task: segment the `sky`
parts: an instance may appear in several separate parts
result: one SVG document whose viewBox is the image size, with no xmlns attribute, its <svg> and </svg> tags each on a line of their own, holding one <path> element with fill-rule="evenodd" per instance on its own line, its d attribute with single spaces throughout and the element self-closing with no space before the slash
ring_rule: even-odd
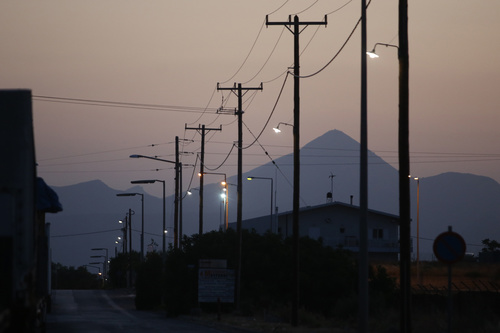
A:
<svg viewBox="0 0 500 333">
<path fill-rule="evenodd" d="M 348 38 L 361 15 L 361 2 L 345 0 L 263 0 L 241 1 L 230 0 L 186 1 L 151 0 L 21 1 L 4 0 L 0 4 L 0 89 L 26 88 L 32 90 L 35 138 L 38 173 L 49 185 L 62 186 L 98 179 L 115 189 L 127 190 L 131 179 L 166 179 L 168 195 L 174 192 L 172 164 L 157 161 L 130 159 L 132 153 L 174 160 L 175 136 L 180 137 L 185 188 L 198 186 L 191 178 L 200 148 L 201 133 L 188 129 L 204 125 L 211 130 L 206 134 L 205 164 L 213 173 L 237 174 L 237 151 L 231 148 L 237 137 L 237 124 L 235 115 L 215 113 L 218 108 L 234 109 L 237 105 L 236 95 L 216 89 L 242 83 L 242 87 L 263 87 L 263 91 L 248 91 L 243 98 L 244 146 L 251 144 L 258 135 L 258 142 L 244 151 L 244 172 L 270 161 L 264 150 L 273 158 L 292 153 L 292 129 L 283 125 L 281 134 L 277 135 L 270 129 L 280 122 L 293 123 L 293 79 L 285 73 L 293 64 L 293 34 L 282 26 L 265 26 L 266 14 L 270 21 L 287 22 L 289 15 L 298 15 L 300 20 L 321 22 L 327 14 L 328 25 L 310 25 L 300 33 L 301 75 L 314 74 L 328 63 L 348 40 L 347 44 L 329 66 L 315 75 L 301 79 L 301 147 L 330 130 L 337 129 L 359 141 L 361 45 L 359 28 Z M 487 176 L 500 182 L 499 113 L 500 101 L 500 41 L 498 37 L 500 5 L 499 1 L 419 0 L 409 2 L 410 114 L 411 174 L 420 177 L 427 177 L 449 171 L 464 172 Z M 380 58 L 368 60 L 368 147 L 397 169 L 398 69 L 396 48 L 377 46 Z M 367 11 L 369 50 L 376 42 L 398 45 L 397 0 L 372 0 Z M 145 185 L 148 192 L 161 196 L 161 185 Z M 216 182 L 220 176 L 212 175 L 205 182 Z"/>
</svg>

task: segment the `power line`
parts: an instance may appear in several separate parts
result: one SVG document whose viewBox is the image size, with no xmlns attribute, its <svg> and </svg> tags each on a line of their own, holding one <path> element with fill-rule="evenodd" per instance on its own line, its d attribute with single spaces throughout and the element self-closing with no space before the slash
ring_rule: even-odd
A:
<svg viewBox="0 0 500 333">
<path fill-rule="evenodd" d="M 52 238 L 69 237 L 81 236 L 95 234 L 113 232 L 118 231 L 122 231 L 122 229 L 109 229 L 111 230 L 96 231 L 92 232 L 80 233 L 71 234 L 59 235 L 53 235 L 49 236 Z"/>
<path fill-rule="evenodd" d="M 345 3 L 345 4 L 334 10 L 326 14 L 327 15 L 329 15 L 341 10 L 342 9 L 354 0 L 349 0 L 349 1 Z"/>
<path fill-rule="evenodd" d="M 249 145 L 245 147 L 242 147 L 242 149 L 246 149 L 249 148 L 254 145 L 263 133 L 269 122 L 274 112 L 279 101 L 284 88 L 288 77 L 288 75 L 286 75 L 280 91 L 278 95 L 277 99 L 269 116 L 263 128 L 257 137 L 255 137 L 255 141 L 253 142 Z"/>
<path fill-rule="evenodd" d="M 245 82 L 242 83 L 244 84 L 248 83 L 251 81 L 260 74 L 269 61 L 271 57 L 274 53 L 280 41 L 284 31 L 285 31 L 285 27 L 283 27 L 282 31 L 279 36 L 275 44 L 268 57 L 262 66 L 254 76 Z M 264 23 L 265 25 L 265 22 Z"/>
<path fill-rule="evenodd" d="M 88 153 L 73 155 L 69 155 L 57 157 L 49 158 L 38 160 L 38 162 L 42 162 L 54 160 L 70 158 L 87 156 L 101 154 L 109 153 L 114 152 L 130 150 L 134 149 L 138 149 L 148 147 L 153 147 L 161 145 L 170 144 L 171 142 L 168 143 L 152 144 L 144 146 L 138 146 L 126 148 L 122 148 L 103 151 L 100 151 Z"/>
<path fill-rule="evenodd" d="M 311 8 L 319 2 L 319 0 L 317 0 L 309 6 L 304 9 L 303 10 L 298 12 L 292 15 L 297 15 L 302 13 L 306 11 Z"/>
<path fill-rule="evenodd" d="M 309 78 L 318 74 L 328 67 L 338 56 L 342 51 L 350 40 L 363 18 L 359 18 L 356 24 L 351 32 L 340 48 L 332 58 L 321 68 L 317 71 L 311 74 L 307 75 L 302 75 L 298 77 L 302 78 Z M 371 2 L 372 1 L 370 0 L 366 6 L 368 8 Z"/>
<path fill-rule="evenodd" d="M 59 103 L 75 104 L 97 106 L 105 107 L 124 108 L 146 110 L 152 110 L 172 112 L 202 113 L 207 111 L 211 111 L 215 113 L 216 109 L 212 109 L 199 107 L 177 106 L 170 105 L 148 104 L 122 102 L 99 100 L 76 98 L 72 98 L 49 96 L 33 95 L 33 100 L 39 101 Z"/>
</svg>

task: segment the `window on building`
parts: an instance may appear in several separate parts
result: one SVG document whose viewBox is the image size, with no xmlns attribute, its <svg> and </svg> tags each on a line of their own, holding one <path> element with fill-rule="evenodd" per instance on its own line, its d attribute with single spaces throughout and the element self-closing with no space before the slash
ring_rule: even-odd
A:
<svg viewBox="0 0 500 333">
<path fill-rule="evenodd" d="M 384 236 L 383 229 L 373 229 L 372 234 L 372 239 L 383 239 Z"/>
</svg>

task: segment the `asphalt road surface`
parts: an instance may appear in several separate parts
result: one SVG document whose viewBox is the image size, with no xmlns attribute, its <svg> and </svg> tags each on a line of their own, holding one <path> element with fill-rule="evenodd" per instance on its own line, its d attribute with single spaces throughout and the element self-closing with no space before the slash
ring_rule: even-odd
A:
<svg viewBox="0 0 500 333">
<path fill-rule="evenodd" d="M 47 317 L 47 333 L 126 333 L 130 332 L 137 333 L 145 332 L 152 333 L 160 332 L 203 333 L 207 332 L 215 333 L 228 331 L 191 322 L 187 320 L 167 318 L 163 312 L 140 311 L 134 309 L 133 296 L 123 291 L 87 290 L 54 290 L 52 311 Z"/>
</svg>

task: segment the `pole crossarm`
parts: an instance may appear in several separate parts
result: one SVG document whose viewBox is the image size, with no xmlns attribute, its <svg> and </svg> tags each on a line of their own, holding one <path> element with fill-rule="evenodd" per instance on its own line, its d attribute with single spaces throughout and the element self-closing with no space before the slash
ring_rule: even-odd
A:
<svg viewBox="0 0 500 333">
<path fill-rule="evenodd" d="M 222 125 L 219 126 L 219 128 L 207 128 L 204 124 L 197 127 L 189 127 L 185 123 L 185 130 L 196 130 L 201 136 L 201 141 L 200 164 L 200 171 L 201 177 L 200 175 L 199 200 L 199 234 L 201 235 L 203 232 L 203 197 L 204 179 L 203 174 L 204 176 L 204 169 L 205 161 L 204 163 L 205 147 L 205 136 L 207 131 L 222 131 Z"/>
<path fill-rule="evenodd" d="M 289 20 L 287 21 L 278 21 L 270 22 L 268 18 L 268 15 L 266 15 L 266 26 L 271 25 L 283 25 L 285 26 L 293 33 L 290 29 L 289 25 L 290 26 L 295 25 L 309 26 L 310 25 L 327 25 L 327 15 L 324 16 L 324 21 L 305 21 L 299 22 L 297 23 L 292 20 L 292 16 L 290 14 L 289 16 Z"/>
<path fill-rule="evenodd" d="M 186 123 L 185 125 L 185 130 L 197 130 L 198 133 L 202 133 L 200 131 L 202 130 L 204 125 L 200 125 L 197 127 L 188 127 Z M 205 132 L 206 131 L 210 131 L 214 130 L 217 131 L 221 131 L 222 129 L 222 125 L 221 125 L 217 128 L 210 128 L 204 127 Z"/>
<path fill-rule="evenodd" d="M 233 86 L 234 87 L 220 87 L 220 83 L 217 83 L 217 90 L 220 91 L 230 91 L 238 97 L 240 97 L 239 93 L 238 92 L 238 86 L 235 82 Z M 263 89 L 263 84 L 262 81 L 258 87 L 242 87 L 241 90 L 245 90 L 245 93 L 241 93 L 241 98 L 246 92 L 251 91 L 259 90 L 262 91 Z M 234 110 L 234 114 L 237 115 L 240 113 L 244 113 L 244 111 L 239 109 L 240 108 L 235 108 Z M 224 111 L 228 111 L 222 108 L 219 110 Z M 231 111 L 233 111 L 232 108 Z"/>
</svg>

